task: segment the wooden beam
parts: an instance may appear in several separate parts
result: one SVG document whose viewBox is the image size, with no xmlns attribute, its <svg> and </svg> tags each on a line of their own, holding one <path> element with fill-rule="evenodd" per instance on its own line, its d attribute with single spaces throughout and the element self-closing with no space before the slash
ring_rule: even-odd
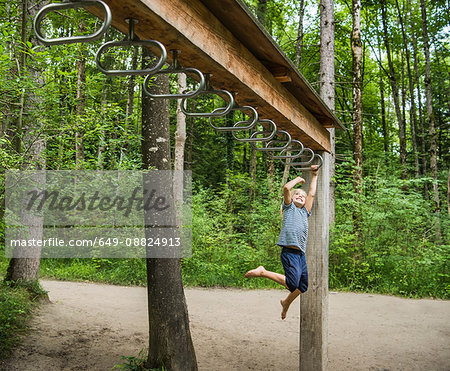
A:
<svg viewBox="0 0 450 371">
<path fill-rule="evenodd" d="M 324 161 L 319 173 L 315 200 L 309 222 L 308 240 L 306 253 L 309 281 L 308 291 L 300 296 L 300 354 L 299 358 L 301 371 L 321 371 L 327 369 L 328 357 L 327 349 L 328 343 L 328 264 L 329 242 L 329 217 L 330 153 L 321 153 Z M 310 172 L 304 176 L 306 181 L 310 183 Z"/>
<path fill-rule="evenodd" d="M 284 83 L 291 82 L 292 82 L 292 78 L 289 74 L 289 69 L 283 66 L 274 66 L 268 68 L 277 81 Z"/>
<path fill-rule="evenodd" d="M 291 81 L 284 82 L 283 86 L 296 97 L 316 118 L 323 126 L 344 129 L 346 129 L 330 109 L 322 100 L 298 69 L 273 39 L 264 27 L 259 22 L 242 0 L 201 0 L 232 33 L 251 51 L 254 56 L 270 70 L 273 64 L 288 69 Z"/>
<path fill-rule="evenodd" d="M 181 49 L 179 57 L 180 64 L 186 67 L 195 67 L 206 73 L 212 73 L 212 85 L 219 88 L 224 88 L 238 93 L 237 100 L 239 104 L 251 105 L 258 109 L 261 117 L 273 119 L 280 128 L 288 130 L 294 138 L 301 140 L 305 145 L 315 150 L 330 151 L 330 140 L 328 131 L 271 73 L 199 0 L 186 1 L 182 0 L 106 0 L 111 9 L 113 20 L 112 25 L 126 34 L 128 27 L 125 18 L 136 18 L 140 20 L 135 29 L 136 34 L 143 39 L 155 39 L 163 43 L 167 49 Z"/>
</svg>

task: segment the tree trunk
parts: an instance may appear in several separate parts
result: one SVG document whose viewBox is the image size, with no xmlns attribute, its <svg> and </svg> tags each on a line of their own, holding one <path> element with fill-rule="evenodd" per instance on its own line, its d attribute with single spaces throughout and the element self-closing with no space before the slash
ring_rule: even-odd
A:
<svg viewBox="0 0 450 371">
<path fill-rule="evenodd" d="M 448 171 L 447 186 L 447 210 L 449 216 L 450 214 L 450 167 Z"/>
<path fill-rule="evenodd" d="M 256 179 L 257 161 L 256 154 L 256 148 L 254 144 L 250 142 L 250 172 L 251 184 L 249 194 L 250 201 L 251 203 L 254 199 L 255 195 Z"/>
<path fill-rule="evenodd" d="M 177 116 L 177 126 L 175 134 L 175 138 L 174 169 L 174 197 L 177 202 L 181 205 L 183 201 L 183 181 L 184 159 L 184 154 L 186 138 L 186 116 L 182 113 L 181 108 L 181 102 L 179 99 L 177 102 L 176 118 Z M 178 93 L 181 94 L 186 90 L 186 75 L 182 74 L 178 74 Z M 181 211 L 181 206 L 176 209 Z"/>
<path fill-rule="evenodd" d="M 45 161 L 43 154 L 46 148 L 46 143 L 45 139 L 40 132 L 43 125 L 40 112 L 39 111 L 41 103 L 34 90 L 31 90 L 23 93 L 25 103 L 21 110 L 27 114 L 23 116 L 23 140 L 24 148 L 27 148 L 25 163 L 28 170 L 45 170 Z M 41 247 L 34 247 L 32 251 L 28 247 L 25 252 L 27 257 L 17 257 L 22 255 L 20 251 L 14 252 L 15 256 L 10 261 L 4 281 L 30 281 L 37 280 L 39 275 Z M 43 230 L 43 217 L 34 215 L 26 212 L 24 206 L 20 221 L 27 226 L 32 226 L 28 229 L 29 233 L 26 238 L 31 239 L 42 240 Z M 29 8 L 32 16 L 39 10 L 38 4 L 27 0 L 23 0 L 22 5 L 22 47 L 25 48 L 25 42 L 28 38 L 27 23 Z M 42 80 L 40 72 L 29 66 L 27 69 L 26 50 L 22 50 L 21 60 L 19 73 L 24 77 L 26 69 L 29 77 L 36 83 L 37 89 L 44 84 Z M 46 181 L 42 178 L 42 173 L 35 176 L 39 185 Z M 33 45 L 37 45 L 36 40 L 32 36 L 31 41 Z"/>
<path fill-rule="evenodd" d="M 136 78 L 133 74 L 129 79 L 127 87 L 127 97 L 126 114 L 127 122 L 128 124 L 131 120 L 131 116 L 133 115 L 134 107 L 134 96 L 135 82 Z M 138 50 L 135 48 L 133 51 L 132 62 L 132 66 L 130 67 L 134 70 L 138 69 L 137 68 L 137 64 Z"/>
<path fill-rule="evenodd" d="M 197 364 L 189 327 L 189 322 L 181 274 L 180 258 L 147 258 L 147 280 L 149 323 L 149 352 L 146 367 L 151 368 L 159 368 L 163 366 L 169 371 L 176 370 L 184 371 L 189 370 L 197 370 Z M 142 96 L 142 156 L 144 168 L 152 167 L 161 170 L 170 170 L 170 146 L 169 107 L 168 100 L 152 100 L 143 91 Z M 159 75 L 151 89 L 155 93 L 167 92 L 169 84 L 168 75 Z M 149 229 L 146 229 L 146 236 L 148 236 Z M 168 193 L 172 190 L 169 184 Z"/>
<path fill-rule="evenodd" d="M 361 193 L 362 191 L 362 152 L 362 48 L 360 24 L 361 6 L 359 0 L 353 0 L 352 5 L 353 24 L 351 40 L 352 56 L 353 61 L 352 65 L 353 101 L 353 116 L 352 114 L 353 124 L 354 160 L 355 161 L 354 182 L 354 188 L 357 193 Z"/>
<path fill-rule="evenodd" d="M 266 22 L 267 4 L 267 0 L 258 0 L 257 9 L 256 13 L 258 21 L 265 27 L 266 27 Z"/>
<path fill-rule="evenodd" d="M 439 213 L 440 209 L 440 205 L 438 185 L 437 149 L 436 142 L 435 118 L 434 116 L 432 104 L 431 75 L 430 54 L 429 49 L 427 25 L 427 20 L 425 4 L 425 0 L 420 0 L 422 19 L 422 26 L 423 40 L 425 59 L 425 91 L 426 95 L 427 117 L 429 125 L 430 139 L 430 167 L 432 176 L 434 181 L 432 186 L 433 198 L 435 213 Z"/>
<path fill-rule="evenodd" d="M 299 7 L 299 22 L 297 32 L 297 38 L 295 52 L 295 66 L 299 69 L 301 70 L 300 67 L 302 63 L 303 59 L 303 23 L 304 13 L 305 7 L 304 0 L 300 0 Z M 333 26 L 334 28 L 334 24 L 333 22 Z"/>
<path fill-rule="evenodd" d="M 383 74 L 382 57 L 382 53 L 381 42 L 379 33 L 377 33 L 378 50 L 379 54 L 378 57 L 379 65 L 380 97 L 381 119 L 383 135 L 384 152 L 385 156 L 385 162 L 386 166 L 388 165 L 389 153 L 389 134 L 387 129 L 386 120 L 386 111 L 385 100 L 384 89 Z"/>
<path fill-rule="evenodd" d="M 389 72 L 388 76 L 390 81 L 393 96 L 396 115 L 399 127 L 400 156 L 401 163 L 402 167 L 402 178 L 405 179 L 406 177 L 406 136 L 405 123 L 401 111 L 399 99 L 399 91 L 396 77 L 390 48 L 389 35 L 387 25 L 386 0 L 381 0 L 381 6 L 382 18 L 384 34 L 384 42 L 386 49 L 386 53 L 388 61 L 389 68 Z"/>
<path fill-rule="evenodd" d="M 363 163 L 362 148 L 362 62 L 362 52 L 361 31 L 360 27 L 361 23 L 361 5 L 360 0 L 352 0 L 352 9 L 353 23 L 351 39 L 352 57 L 352 71 L 353 93 L 353 113 L 352 117 L 353 125 L 353 142 L 355 167 L 353 177 L 353 186 L 356 194 L 362 194 L 362 167 Z M 358 207 L 353 212 L 353 218 L 355 231 L 360 235 L 361 229 L 361 214 Z"/>
<path fill-rule="evenodd" d="M 334 52 L 334 0 L 321 0 L 320 5 L 320 63 L 319 76 L 320 96 L 333 112 L 335 109 L 335 83 Z M 330 206 L 329 204 L 330 225 L 334 224 L 335 216 L 335 184 L 333 180 L 335 173 L 335 128 L 329 128 L 331 144 L 331 153 L 325 155 L 330 157 L 329 161 L 330 163 L 330 185 L 329 194 Z"/>
<path fill-rule="evenodd" d="M 83 45 L 80 45 L 80 53 L 78 59 L 76 63 L 77 69 L 77 79 L 76 110 L 77 130 L 75 134 L 75 142 L 76 164 L 77 169 L 81 168 L 84 161 L 84 128 L 80 127 L 82 121 L 81 119 L 84 114 L 85 110 L 85 97 L 84 93 L 86 82 L 86 59 L 84 54 Z M 79 21 L 78 30 L 81 33 L 87 31 L 83 21 Z"/>
<path fill-rule="evenodd" d="M 417 45 L 417 41 L 413 32 L 412 33 L 412 40 L 414 63 L 414 69 L 416 84 L 418 105 L 419 117 L 419 128 L 420 130 L 419 139 L 421 151 L 420 155 L 421 165 L 421 175 L 426 176 L 428 172 L 427 159 L 426 140 L 424 117 L 422 108 L 422 104 L 420 86 L 420 76 L 418 64 Z M 426 182 L 424 185 L 424 197 L 428 200 L 428 186 Z"/>
<path fill-rule="evenodd" d="M 124 124 L 125 130 L 124 135 L 127 135 L 127 133 L 132 132 L 132 119 L 134 108 L 134 102 L 135 76 L 130 76 L 127 85 L 127 98 L 125 120 L 125 126 Z M 120 147 L 120 160 L 119 167 L 122 162 L 123 157 L 128 154 L 128 140 Z M 131 63 L 131 68 L 135 71 L 137 67 L 138 49 L 134 47 Z"/>
<path fill-rule="evenodd" d="M 412 76 L 410 61 L 411 56 L 410 51 L 408 47 L 408 38 L 406 34 L 402 13 L 399 6 L 398 0 L 396 0 L 396 5 L 398 13 L 402 34 L 402 35 L 406 57 L 408 78 L 409 84 L 410 108 L 410 127 L 412 143 L 415 165 L 415 176 L 419 177 L 420 173 L 419 166 L 419 162 L 417 141 L 416 126 L 417 128 L 416 119 L 416 110 L 414 92 L 414 82 Z"/>
<path fill-rule="evenodd" d="M 275 168 L 274 159 L 266 155 L 267 168 L 268 184 L 269 190 L 271 195 L 275 190 L 276 185 L 275 182 Z"/>
<path fill-rule="evenodd" d="M 189 117 L 189 130 L 187 133 L 188 148 L 187 149 L 186 168 L 188 170 L 192 170 L 193 166 L 193 149 L 195 133 L 195 120 L 193 117 Z M 191 111 L 193 111 L 195 106 L 195 104 L 193 100 L 191 103 Z"/>
<path fill-rule="evenodd" d="M 386 111 L 384 97 L 384 85 L 381 72 L 382 72 L 381 67 L 380 69 L 380 93 L 381 115 L 382 127 L 383 135 L 383 139 L 385 158 L 386 165 L 388 164 L 389 152 L 389 137 L 386 124 Z"/>
</svg>

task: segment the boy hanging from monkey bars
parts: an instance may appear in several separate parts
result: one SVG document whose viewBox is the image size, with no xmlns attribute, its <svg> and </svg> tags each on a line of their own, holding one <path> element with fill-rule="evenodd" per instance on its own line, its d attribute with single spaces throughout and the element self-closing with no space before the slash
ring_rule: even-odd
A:
<svg viewBox="0 0 450 371">
<path fill-rule="evenodd" d="M 257 277 L 264 277 L 272 280 L 287 288 L 290 292 L 286 298 L 280 301 L 282 307 L 281 318 L 285 319 L 290 305 L 300 294 L 306 292 L 308 287 L 308 274 L 305 256 L 308 234 L 308 219 L 311 214 L 311 210 L 316 192 L 319 166 L 313 164 L 311 167 L 312 176 L 308 194 L 302 189 L 293 187 L 300 183 L 306 183 L 302 177 L 297 177 L 284 185 L 283 190 L 283 201 L 282 205 L 283 217 L 283 221 L 277 245 L 282 247 L 281 254 L 281 260 L 285 275 L 274 272 L 268 271 L 262 266 L 249 271 L 245 275 L 246 278 Z"/>
</svg>

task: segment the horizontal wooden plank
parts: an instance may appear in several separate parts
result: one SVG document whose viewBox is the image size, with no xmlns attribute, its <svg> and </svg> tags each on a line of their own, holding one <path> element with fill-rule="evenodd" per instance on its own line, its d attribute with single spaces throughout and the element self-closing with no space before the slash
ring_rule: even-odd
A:
<svg viewBox="0 0 450 371">
<path fill-rule="evenodd" d="M 339 120 L 319 96 L 309 83 L 303 76 L 268 33 L 264 27 L 258 22 L 248 8 L 244 5 L 242 0 L 201 0 L 208 8 L 252 53 L 262 64 L 271 71 L 282 69 L 287 70 L 289 78 L 283 79 L 284 87 L 300 100 L 302 104 L 314 115 L 323 126 L 344 129 L 346 129 Z"/>
<path fill-rule="evenodd" d="M 203 3 L 198 0 L 185 1 L 181 0 L 106 0 L 111 9 L 113 20 L 112 25 L 126 34 L 128 27 L 125 18 L 140 19 L 134 31 L 142 39 L 155 39 L 163 43 L 169 49 L 180 49 L 179 62 L 186 67 L 194 67 L 212 75 L 211 81 L 213 86 L 237 92 L 236 99 L 239 104 L 253 105 L 262 117 L 274 120 L 279 127 L 289 131 L 293 137 L 300 140 L 307 146 L 315 150 L 330 151 L 329 133 L 313 114 L 300 103 L 301 97 L 295 97 L 227 28 L 224 24 L 219 21 Z"/>
</svg>

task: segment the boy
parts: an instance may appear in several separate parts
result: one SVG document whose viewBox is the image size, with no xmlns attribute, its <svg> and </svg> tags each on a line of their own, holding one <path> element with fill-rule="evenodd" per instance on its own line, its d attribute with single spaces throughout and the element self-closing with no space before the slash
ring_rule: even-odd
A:
<svg viewBox="0 0 450 371">
<path fill-rule="evenodd" d="M 282 206 L 283 214 L 283 222 L 277 245 L 282 246 L 281 259 L 285 274 L 283 275 L 274 272 L 268 271 L 262 266 L 247 272 L 244 277 L 264 277 L 272 280 L 282 285 L 288 289 L 290 293 L 285 299 L 280 301 L 282 307 L 281 318 L 285 319 L 290 305 L 300 294 L 307 291 L 308 285 L 308 276 L 305 255 L 308 233 L 308 218 L 311 214 L 311 211 L 317 187 L 318 165 L 311 166 L 312 174 L 311 182 L 308 195 L 303 189 L 293 189 L 298 183 L 305 183 L 304 178 L 298 177 L 288 182 L 283 188 L 283 202 Z"/>
</svg>

